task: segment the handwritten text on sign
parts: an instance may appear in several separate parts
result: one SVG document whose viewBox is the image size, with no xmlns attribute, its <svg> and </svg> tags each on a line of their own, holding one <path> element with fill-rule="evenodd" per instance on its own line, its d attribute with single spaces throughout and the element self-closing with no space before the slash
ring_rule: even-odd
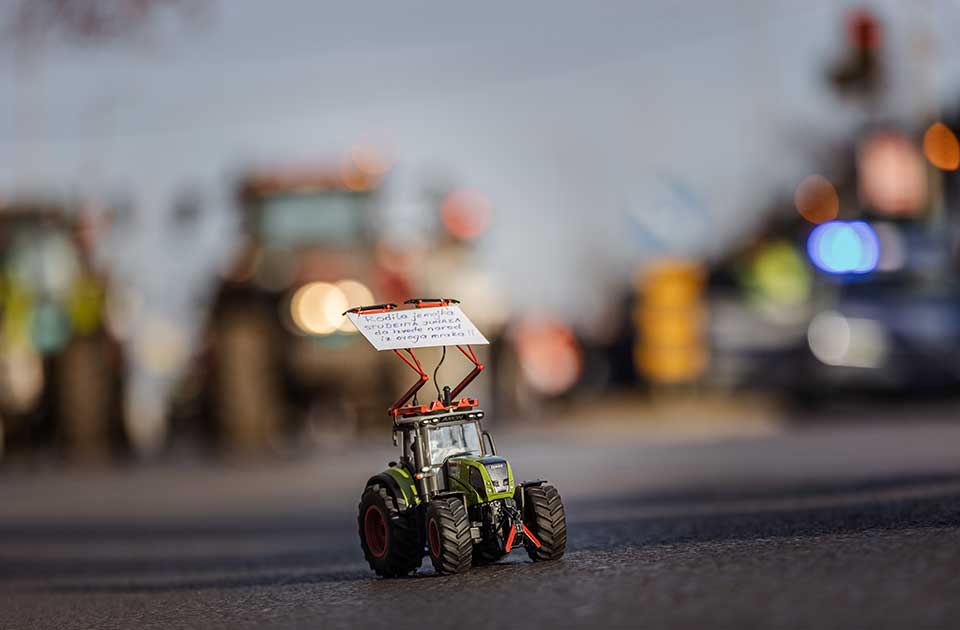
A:
<svg viewBox="0 0 960 630">
<path fill-rule="evenodd" d="M 347 313 L 348 318 L 365 338 L 378 350 L 432 347 L 456 345 L 480 345 L 489 343 L 458 306 L 447 306 L 393 311 L 363 315 Z"/>
</svg>

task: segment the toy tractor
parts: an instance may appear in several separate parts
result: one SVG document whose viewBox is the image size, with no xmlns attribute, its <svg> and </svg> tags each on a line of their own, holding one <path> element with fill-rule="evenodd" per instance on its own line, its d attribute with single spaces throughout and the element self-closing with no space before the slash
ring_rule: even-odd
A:
<svg viewBox="0 0 960 630">
<path fill-rule="evenodd" d="M 417 382 L 388 410 L 393 422 L 393 443 L 402 450 L 399 459 L 367 482 L 359 506 L 358 523 L 362 549 L 371 568 L 382 577 L 403 577 L 420 567 L 424 554 L 428 554 L 438 574 L 461 573 L 477 565 L 492 564 L 522 544 L 533 561 L 557 560 L 563 555 L 566 545 L 566 525 L 564 507 L 557 489 L 541 480 L 516 483 L 509 462 L 498 456 L 493 439 L 481 426 L 484 415 L 475 398 L 457 398 L 484 368 L 470 345 L 488 343 L 451 299 L 408 299 L 408 308 L 398 309 L 394 303 L 353 308 L 345 314 L 377 350 L 393 350 L 418 376 Z M 457 386 L 438 388 L 438 399 L 421 405 L 415 396 L 429 379 L 413 349 L 454 345 L 474 365 L 472 370 Z"/>
</svg>

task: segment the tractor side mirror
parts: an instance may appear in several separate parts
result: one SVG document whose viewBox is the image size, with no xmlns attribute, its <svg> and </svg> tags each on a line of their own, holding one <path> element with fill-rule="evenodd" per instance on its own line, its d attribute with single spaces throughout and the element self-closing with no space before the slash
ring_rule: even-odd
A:
<svg viewBox="0 0 960 630">
<path fill-rule="evenodd" d="M 482 437 L 486 443 L 486 450 L 492 455 L 497 455 L 496 447 L 492 437 L 488 431 L 482 431 Z"/>
</svg>

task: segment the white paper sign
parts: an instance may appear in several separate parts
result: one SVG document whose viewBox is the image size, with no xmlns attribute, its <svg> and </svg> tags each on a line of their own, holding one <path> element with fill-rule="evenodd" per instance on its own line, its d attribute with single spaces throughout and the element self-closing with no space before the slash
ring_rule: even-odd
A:
<svg viewBox="0 0 960 630">
<path fill-rule="evenodd" d="M 354 313 L 347 313 L 348 318 L 365 338 L 378 350 L 384 350 L 462 345 L 481 345 L 489 343 L 457 305 L 441 307 L 418 308 L 362 315 Z"/>
</svg>

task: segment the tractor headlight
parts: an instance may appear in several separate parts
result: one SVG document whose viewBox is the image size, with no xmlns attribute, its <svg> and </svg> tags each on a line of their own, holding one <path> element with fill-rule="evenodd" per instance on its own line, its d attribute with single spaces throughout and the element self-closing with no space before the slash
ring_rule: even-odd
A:
<svg viewBox="0 0 960 630">
<path fill-rule="evenodd" d="M 345 297 L 347 302 L 350 306 L 357 305 L 365 305 L 374 303 L 375 299 L 373 294 L 369 288 L 363 284 L 357 281 L 347 279 L 336 283 L 336 287 L 340 290 Z M 342 332 L 354 333 L 356 329 L 350 321 L 346 317 L 340 316 L 338 330 Z"/>
<path fill-rule="evenodd" d="M 313 282 L 300 287 L 293 295 L 290 304 L 292 320 L 303 333 L 318 335 L 326 335 L 335 332 L 343 319 L 341 314 L 349 305 L 345 296 L 341 289 L 331 283 Z"/>
<path fill-rule="evenodd" d="M 327 335 L 338 331 L 350 333 L 357 331 L 343 313 L 349 306 L 369 304 L 375 301 L 371 292 L 363 283 L 352 280 L 342 280 L 334 284 L 323 282 L 311 282 L 302 286 L 294 292 L 290 300 L 290 315 L 293 322 L 301 332 L 314 335 Z"/>
</svg>

